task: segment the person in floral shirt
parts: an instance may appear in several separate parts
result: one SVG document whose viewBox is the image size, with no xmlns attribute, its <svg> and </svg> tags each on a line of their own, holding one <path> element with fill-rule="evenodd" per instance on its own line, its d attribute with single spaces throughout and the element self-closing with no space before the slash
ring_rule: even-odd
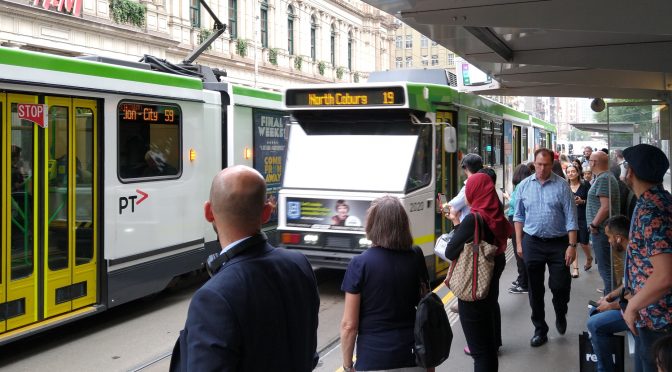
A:
<svg viewBox="0 0 672 372">
<path fill-rule="evenodd" d="M 672 333 L 672 196 L 662 185 L 663 178 L 669 167 L 669 162 L 662 150 L 647 144 L 640 144 L 623 150 L 626 163 L 626 181 L 638 198 L 630 228 L 630 241 L 627 250 L 624 284 L 634 295 L 624 307 L 623 317 L 632 333 L 637 336 L 635 348 L 635 372 L 657 372 L 655 359 L 651 352 L 652 346 L 656 340 Z"/>
</svg>

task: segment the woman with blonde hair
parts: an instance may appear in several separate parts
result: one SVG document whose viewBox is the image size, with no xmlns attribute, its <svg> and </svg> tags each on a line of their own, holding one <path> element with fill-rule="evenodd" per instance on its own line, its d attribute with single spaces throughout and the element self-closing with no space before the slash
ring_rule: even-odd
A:
<svg viewBox="0 0 672 372">
<path fill-rule="evenodd" d="M 341 288 L 345 293 L 345 302 L 341 328 L 341 341 L 344 371 L 392 371 L 416 372 L 427 370 L 417 366 L 413 352 L 416 306 L 420 299 L 420 278 L 426 279 L 428 275 L 426 268 L 421 272 L 416 254 L 412 248 L 412 239 L 407 213 L 399 200 L 392 196 L 384 196 L 373 201 L 367 213 L 365 228 L 368 239 L 372 242 L 372 246 L 359 255 L 352 258 L 344 276 Z M 353 355 L 355 342 L 357 347 L 357 362 L 353 364 Z"/>
</svg>

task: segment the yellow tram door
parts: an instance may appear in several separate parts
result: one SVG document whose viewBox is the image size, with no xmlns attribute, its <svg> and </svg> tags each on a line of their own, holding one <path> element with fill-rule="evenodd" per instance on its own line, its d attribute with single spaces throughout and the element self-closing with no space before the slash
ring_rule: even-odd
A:
<svg viewBox="0 0 672 372">
<path fill-rule="evenodd" d="M 48 107 L 49 123 L 44 133 L 43 149 L 44 175 L 43 189 L 45 205 L 42 224 L 43 228 L 43 280 L 44 317 L 47 318 L 95 303 L 97 296 L 97 258 L 96 254 L 97 234 L 97 171 L 98 165 L 96 135 L 97 108 L 96 101 L 56 97 L 46 97 L 45 102 Z"/>
<path fill-rule="evenodd" d="M 38 321 L 38 314 L 36 296 L 38 286 L 37 223 L 38 207 L 37 186 L 40 180 L 37 161 L 39 128 L 34 122 L 20 118 L 25 116 L 27 104 L 35 104 L 39 101 L 35 95 L 0 94 L 0 102 L 2 106 L 2 197 L 3 201 L 2 214 L 2 265 L 0 305 L 4 332 Z"/>
<path fill-rule="evenodd" d="M 445 152 L 443 141 L 444 130 L 447 126 L 454 125 L 454 113 L 450 111 L 436 111 L 436 123 L 445 123 L 447 124 L 437 125 L 436 136 L 436 143 L 439 150 L 436 154 L 440 154 L 437 159 L 437 192 L 444 193 L 449 201 L 452 195 L 456 194 L 451 176 L 455 173 L 454 160 L 455 154 Z M 449 221 L 443 217 L 443 214 L 437 214 L 437 222 L 436 227 L 437 233 L 436 238 L 446 232 L 450 231 Z M 435 269 L 436 273 L 440 273 L 448 269 L 449 264 L 437 256 L 435 256 Z"/>
</svg>

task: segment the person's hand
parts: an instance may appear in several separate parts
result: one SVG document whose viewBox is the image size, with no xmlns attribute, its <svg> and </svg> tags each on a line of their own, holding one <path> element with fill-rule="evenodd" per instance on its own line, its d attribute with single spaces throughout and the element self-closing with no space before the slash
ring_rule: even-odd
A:
<svg viewBox="0 0 672 372">
<path fill-rule="evenodd" d="M 452 225 L 457 225 L 460 223 L 461 211 L 454 208 L 451 208 L 449 213 L 448 215 L 448 219 L 454 224 Z"/>
<path fill-rule="evenodd" d="M 581 201 L 581 198 L 579 196 L 575 196 L 575 203 L 577 206 L 580 205 Z"/>
<path fill-rule="evenodd" d="M 598 303 L 597 310 L 600 312 L 602 312 L 610 310 L 617 310 L 620 308 L 617 302 L 609 302 L 605 297 L 601 297 L 597 302 Z"/>
<path fill-rule="evenodd" d="M 622 312 L 623 318 L 627 325 L 630 330 L 634 336 L 638 336 L 638 334 L 636 325 L 636 321 L 640 319 L 640 317 L 638 311 L 633 309 L 632 306 L 628 305 L 625 310 L 625 311 Z"/>
<path fill-rule="evenodd" d="M 575 259 L 577 254 L 576 249 L 577 248 L 569 246 L 566 250 L 565 257 L 565 263 L 567 267 L 570 267 L 572 263 Z"/>
<path fill-rule="evenodd" d="M 521 258 L 523 258 L 523 253 L 522 244 L 521 242 L 517 242 L 516 249 L 516 254 Z"/>
</svg>

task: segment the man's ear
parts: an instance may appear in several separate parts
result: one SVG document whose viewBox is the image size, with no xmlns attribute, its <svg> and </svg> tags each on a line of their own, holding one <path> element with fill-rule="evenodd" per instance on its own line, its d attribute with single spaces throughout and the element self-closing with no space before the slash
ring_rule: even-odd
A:
<svg viewBox="0 0 672 372">
<path fill-rule="evenodd" d="M 210 202 L 208 201 L 206 201 L 204 205 L 204 215 L 206 220 L 211 223 L 214 222 L 214 214 L 212 210 L 212 206 Z"/>
<path fill-rule="evenodd" d="M 262 224 L 266 223 L 270 220 L 273 209 L 273 207 L 269 202 L 265 203 L 263 208 L 261 218 Z"/>
</svg>

